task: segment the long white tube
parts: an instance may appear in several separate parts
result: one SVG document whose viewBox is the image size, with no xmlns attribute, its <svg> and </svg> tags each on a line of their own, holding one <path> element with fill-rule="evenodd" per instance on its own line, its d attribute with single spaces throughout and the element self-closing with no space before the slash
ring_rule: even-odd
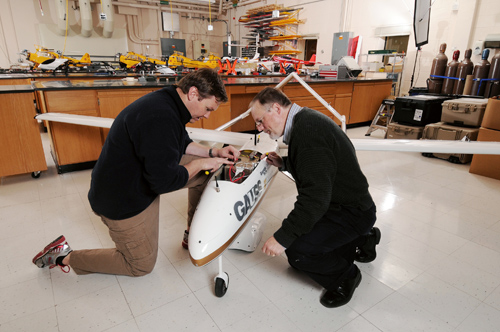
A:
<svg viewBox="0 0 500 332">
<path fill-rule="evenodd" d="M 327 108 L 337 119 L 341 121 L 341 127 L 344 132 L 346 132 L 346 120 L 345 115 L 341 115 L 332 107 L 318 94 L 301 78 L 300 77 L 297 73 L 294 72 L 289 75 L 293 75 L 294 78 L 298 80 L 300 84 L 314 96 L 317 100 L 321 102 L 323 106 Z"/>
<path fill-rule="evenodd" d="M 286 84 L 293 78 L 294 78 L 307 90 L 331 112 L 335 117 L 341 121 L 341 127 L 344 132 L 346 132 L 346 120 L 345 115 L 341 115 L 332 107 L 318 94 L 296 73 L 294 72 L 290 74 L 276 86 L 275 89 L 279 89 Z M 248 109 L 248 110 L 232 120 L 214 130 L 220 131 L 226 129 L 235 123 L 247 117 L 250 113 L 252 109 Z"/>
<path fill-rule="evenodd" d="M 368 139 L 351 139 L 354 146 L 357 151 L 387 151 L 412 152 L 447 153 L 500 155 L 500 142 L 491 142 L 473 141 L 467 142 L 448 140 L 408 140 L 386 139 Z M 66 123 L 99 127 L 104 128 L 110 128 L 115 119 L 71 114 L 55 113 L 50 112 L 36 115 L 36 120 L 43 120 Z M 210 141 L 214 142 L 216 141 L 234 145 L 242 145 L 249 141 L 252 141 L 252 135 L 241 133 L 225 132 L 215 133 L 211 130 L 195 128 L 189 128 L 188 130 L 193 139 Z"/>
</svg>

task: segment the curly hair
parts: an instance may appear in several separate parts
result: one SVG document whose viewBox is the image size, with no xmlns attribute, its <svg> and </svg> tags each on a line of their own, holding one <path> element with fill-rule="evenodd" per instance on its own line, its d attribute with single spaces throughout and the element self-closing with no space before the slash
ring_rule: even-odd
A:
<svg viewBox="0 0 500 332">
<path fill-rule="evenodd" d="M 215 70 L 207 68 L 201 68 L 184 76 L 178 83 L 177 86 L 181 89 L 183 93 L 187 94 L 192 86 L 196 87 L 199 93 L 201 99 L 209 98 L 214 95 L 218 102 L 227 102 L 228 99 L 224 84 L 221 78 Z"/>
</svg>

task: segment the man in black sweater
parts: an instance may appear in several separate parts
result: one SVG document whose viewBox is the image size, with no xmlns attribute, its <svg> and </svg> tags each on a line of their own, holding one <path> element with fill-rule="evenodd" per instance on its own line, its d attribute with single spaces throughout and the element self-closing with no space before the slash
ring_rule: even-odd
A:
<svg viewBox="0 0 500 332">
<path fill-rule="evenodd" d="M 57 266 L 68 271 L 70 265 L 77 274 L 102 273 L 135 276 L 141 276 L 151 272 L 155 264 L 158 250 L 159 216 L 159 198 L 162 194 L 188 187 L 188 229 L 197 204 L 208 179 L 204 171 L 215 171 L 223 164 L 231 164 L 239 155 L 239 151 L 231 146 L 219 149 L 202 146 L 189 138 L 185 125 L 207 117 L 228 99 L 222 80 L 215 70 L 201 69 L 183 77 L 178 84 L 150 93 L 127 106 L 115 119 L 107 137 L 101 153 L 92 173 L 91 187 L 88 196 L 91 207 L 109 229 L 110 235 L 117 248 L 72 251 L 63 235 L 58 237 L 32 259 L 38 267 Z"/>
<path fill-rule="evenodd" d="M 280 91 L 269 87 L 261 91 L 250 104 L 252 116 L 256 123 L 257 129 L 268 133 L 273 140 L 283 136 L 284 143 L 288 145 L 288 157 L 281 157 L 273 151 L 267 155 L 267 162 L 283 170 L 289 171 L 295 180 L 298 194 L 294 207 L 277 231 L 266 242 L 263 247 L 263 253 L 274 257 L 285 252 L 291 266 L 304 272 L 326 289 L 320 301 L 325 307 L 337 307 L 348 303 L 361 280 L 361 273 L 354 260 L 361 262 L 372 262 L 376 256 L 375 246 L 380 242 L 380 230 L 373 226 L 376 219 L 376 208 L 368 189 L 368 183 L 361 170 L 351 141 L 333 120 L 317 111 L 294 104 Z"/>
</svg>

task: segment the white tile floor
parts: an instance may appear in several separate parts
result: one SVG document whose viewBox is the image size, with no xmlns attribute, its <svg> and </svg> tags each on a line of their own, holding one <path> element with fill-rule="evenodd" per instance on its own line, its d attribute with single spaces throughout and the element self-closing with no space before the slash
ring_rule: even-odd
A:
<svg viewBox="0 0 500 332">
<path fill-rule="evenodd" d="M 228 251 L 224 254 L 224 268 L 230 275 L 229 290 L 222 299 L 214 295 L 213 277 L 217 274 L 218 266 L 216 262 L 202 268 L 194 267 L 180 244 L 185 225 L 186 191 L 163 195 L 161 201 L 160 255 L 153 273 L 141 278 L 104 275 L 77 276 L 72 272 L 66 275 L 58 269 L 39 269 L 31 263 L 31 258 L 49 242 L 63 233 L 74 249 L 107 247 L 112 245 L 106 229 L 91 211 L 86 197 L 89 186 L 90 170 L 57 175 L 49 154 L 47 136 L 43 135 L 49 170 L 34 180 L 29 174 L 2 178 L 0 185 L 0 236 L 3 262 L 0 266 L 0 331 L 118 331 L 122 332 L 155 331 L 399 331 L 499 331 L 500 324 L 500 181 L 467 173 L 469 165 L 455 165 L 441 160 L 425 158 L 416 153 L 358 152 L 360 163 L 369 180 L 371 192 L 378 206 L 378 226 L 382 231 L 382 240 L 378 250 L 378 258 L 372 263 L 359 265 L 364 278 L 349 305 L 335 309 L 327 309 L 318 304 L 322 289 L 288 266 L 285 257 L 269 258 L 258 251 L 251 253 Z M 296 193 L 293 183 L 280 173 L 259 209 L 268 217 L 264 237 L 271 235 L 293 206 Z M 351 137 L 363 138 L 367 127 L 347 130 Z"/>
</svg>

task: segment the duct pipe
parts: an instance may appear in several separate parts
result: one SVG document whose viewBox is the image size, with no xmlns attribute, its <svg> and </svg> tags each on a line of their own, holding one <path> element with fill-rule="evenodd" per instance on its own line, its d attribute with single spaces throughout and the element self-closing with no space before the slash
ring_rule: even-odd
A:
<svg viewBox="0 0 500 332">
<path fill-rule="evenodd" d="M 55 6 L 56 6 L 57 18 L 57 31 L 59 35 L 64 36 L 65 36 L 66 30 L 66 1 L 64 0 L 54 0 Z"/>
<path fill-rule="evenodd" d="M 111 38 L 113 33 L 114 27 L 114 15 L 113 8 L 111 4 L 111 0 L 101 0 L 102 2 L 102 6 L 101 10 L 104 15 L 105 13 L 105 20 L 103 20 L 103 36 L 107 38 Z"/>
<path fill-rule="evenodd" d="M 90 0 L 79 0 L 80 13 L 81 19 L 81 35 L 85 37 L 91 37 L 93 25 L 92 18 Z"/>
<path fill-rule="evenodd" d="M 137 44 L 158 44 L 160 43 L 156 40 L 152 39 L 147 40 L 143 40 L 136 35 L 135 32 L 130 30 L 134 30 L 135 25 L 133 21 L 133 17 L 129 15 L 126 16 L 127 22 L 127 30 L 131 41 Z"/>
<path fill-rule="evenodd" d="M 261 0 L 250 0 L 244 1 L 246 0 L 241 0 L 240 2 L 239 0 L 237 7 L 241 7 L 257 3 L 261 3 L 263 1 Z M 226 10 L 236 8 L 231 4 L 226 4 L 228 3 L 224 4 L 224 9 Z"/>
<path fill-rule="evenodd" d="M 112 5 L 117 6 L 123 6 L 135 8 L 145 9 L 162 10 L 160 11 L 170 12 L 171 10 L 170 8 L 164 7 L 155 6 L 147 5 L 143 5 L 131 3 L 125 3 L 114 1 L 113 0 Z M 194 10 L 188 8 L 184 9 L 180 8 L 172 8 L 172 12 L 178 13 L 197 14 L 201 14 L 208 15 L 210 11 Z M 212 10 L 212 14 L 216 17 L 217 10 Z"/>
</svg>

